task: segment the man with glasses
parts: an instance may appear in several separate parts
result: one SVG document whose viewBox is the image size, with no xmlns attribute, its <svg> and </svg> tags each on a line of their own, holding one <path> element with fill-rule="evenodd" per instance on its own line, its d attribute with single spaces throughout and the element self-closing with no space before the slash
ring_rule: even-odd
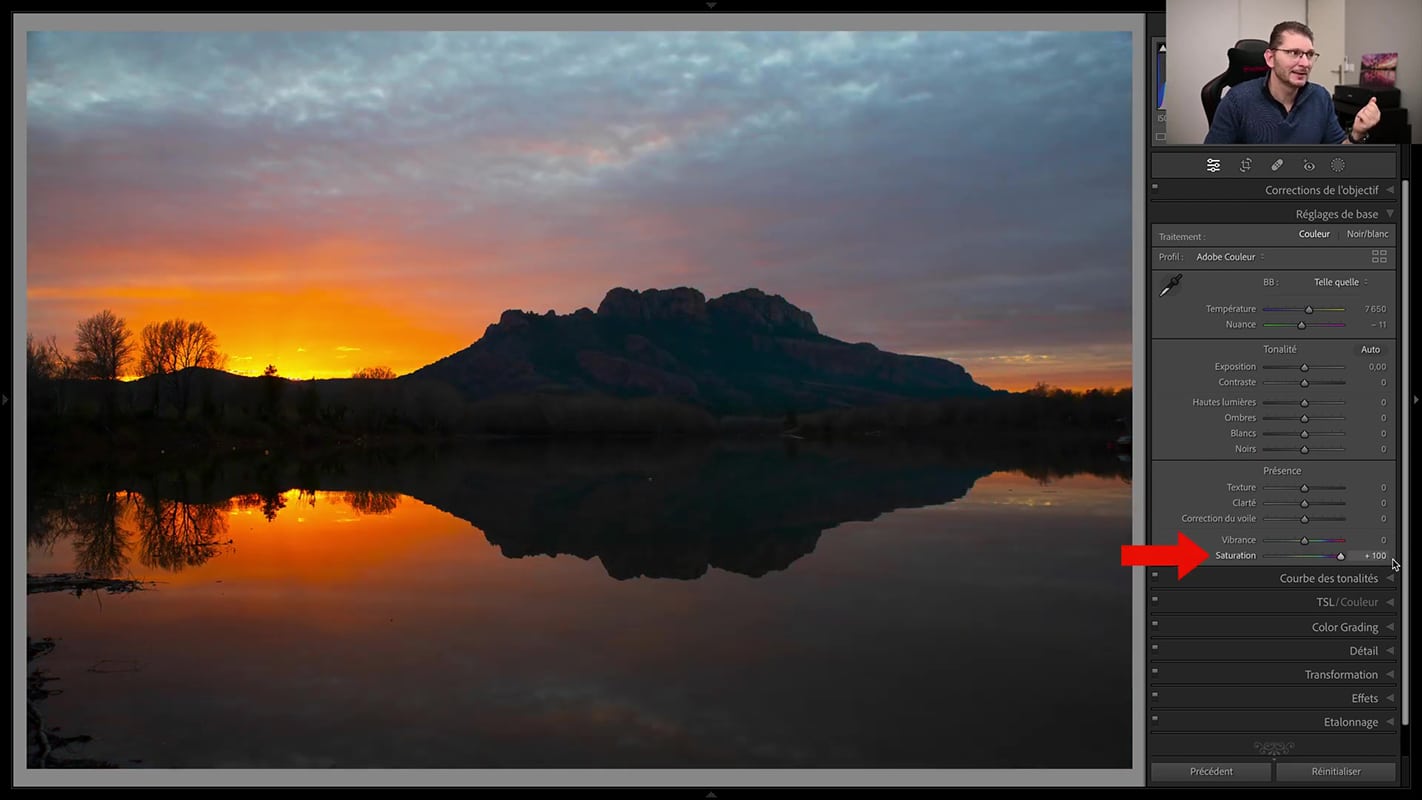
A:
<svg viewBox="0 0 1422 800">
<path fill-rule="evenodd" d="M 1367 140 L 1369 130 L 1379 121 L 1381 114 L 1374 98 L 1357 113 L 1351 130 L 1345 132 L 1339 123 L 1331 96 L 1324 87 L 1308 82 L 1309 75 L 1319 56 L 1313 49 L 1313 34 L 1309 27 L 1300 22 L 1286 21 L 1274 26 L 1264 58 L 1270 70 L 1265 76 L 1236 85 L 1221 98 L 1205 144 L 1361 144 Z"/>
</svg>

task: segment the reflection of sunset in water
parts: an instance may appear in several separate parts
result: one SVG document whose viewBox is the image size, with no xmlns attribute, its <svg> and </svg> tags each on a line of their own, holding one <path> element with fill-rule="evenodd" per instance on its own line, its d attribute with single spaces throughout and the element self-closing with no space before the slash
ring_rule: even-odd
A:
<svg viewBox="0 0 1422 800">
<path fill-rule="evenodd" d="M 941 506 L 944 511 L 967 512 L 978 506 L 991 505 L 1003 505 L 1033 508 L 1064 508 L 1076 513 L 1100 513 L 1116 515 L 1129 510 L 1131 499 L 1131 484 L 1119 478 L 1081 474 L 1050 479 L 1045 482 L 1017 471 L 1000 471 L 978 480 L 966 497 L 957 502 Z"/>
<path fill-rule="evenodd" d="M 122 575 L 158 581 L 152 589 L 121 596 L 34 595 L 28 599 L 28 633 L 60 640 L 45 668 L 64 676 L 66 692 L 46 700 L 48 717 L 96 738 L 85 754 L 143 767 L 488 767 L 1129 765 L 1130 733 L 1129 574 L 1110 559 L 1130 533 L 1129 487 L 1117 480 L 1080 476 L 1043 483 L 1021 474 L 950 468 L 927 474 L 951 502 L 853 515 L 806 540 L 799 526 L 827 503 L 818 494 L 778 509 L 764 496 L 758 514 L 784 517 L 732 557 L 717 553 L 694 579 L 614 577 L 604 559 L 627 558 L 651 542 L 687 544 L 664 553 L 674 566 L 707 557 L 702 532 L 654 527 L 651 540 L 565 528 L 572 525 L 615 526 L 626 503 L 559 506 L 533 504 L 522 530 L 495 514 L 504 546 L 528 552 L 510 559 L 472 523 L 409 495 L 386 492 L 292 490 L 239 496 L 208 507 L 118 493 L 71 505 L 69 523 L 85 523 L 112 509 L 114 524 L 89 547 L 123 552 Z M 72 571 L 84 536 L 72 525 L 55 536 L 31 535 L 29 573 Z M 1002 714 L 1004 696 L 1026 708 L 1053 708 L 1042 731 L 1070 744 L 1044 752 L 1022 747 L 1015 715 Z M 435 480 L 418 490 L 457 509 L 473 482 Z M 495 496 L 506 512 L 511 487 L 500 486 L 459 513 L 482 520 Z M 1035 659 L 1001 660 L 1006 633 L 1034 642 Z M 144 518 L 181 533 L 144 550 Z M 802 475 L 811 461 L 770 458 L 766 474 Z M 140 668 L 119 677 L 87 670 L 99 660 L 132 662 Z M 714 470 L 687 469 L 697 480 L 746 468 L 739 460 Z M 582 497 L 587 488 L 568 476 L 552 490 Z M 1053 682 L 1034 679 L 1043 661 L 1058 665 Z M 941 710 L 948 706 L 960 724 L 945 734 Z M 587 559 L 558 548 L 580 543 L 594 549 Z M 784 566 L 755 569 L 758 555 Z M 716 493 L 701 508 L 725 503 Z"/>
<path fill-rule="evenodd" d="M 370 579 L 384 569 L 437 569 L 444 561 L 439 555 L 439 546 L 456 546 L 486 557 L 483 539 L 470 525 L 427 505 L 393 493 L 371 492 L 309 492 L 293 489 L 266 497 L 257 494 L 241 495 L 221 504 L 187 504 L 163 500 L 165 516 L 204 521 L 212 532 L 209 558 L 186 561 L 168 559 L 178 569 L 162 570 L 149 559 L 135 558 L 148 513 L 145 499 L 134 493 L 118 493 L 117 526 L 127 568 L 109 574 L 161 581 L 166 585 L 189 585 L 238 580 L 285 580 L 315 584 Z M 75 561 L 84 551 L 80 539 L 57 541 L 51 554 L 31 552 L 29 572 L 65 572 L 75 570 Z"/>
<path fill-rule="evenodd" d="M 122 492 L 76 504 L 81 511 L 44 520 L 55 540 L 46 548 L 30 548 L 30 572 L 86 571 L 96 575 L 130 577 L 176 585 L 194 585 L 230 580 L 291 581 L 304 584 L 389 581 L 390 570 L 412 569 L 437 574 L 452 568 L 444 548 L 458 548 L 461 559 L 478 563 L 504 558 L 475 525 L 404 494 L 375 491 L 318 491 L 292 489 L 267 495 L 250 492 L 213 505 L 163 500 L 155 506 L 140 493 Z M 1081 474 L 1044 480 L 1016 471 L 998 471 L 978 479 L 964 497 L 952 502 L 888 513 L 893 514 L 951 514 L 971 518 L 997 507 L 1119 517 L 1129 511 L 1131 485 L 1120 478 Z M 954 535 L 976 538 L 982 532 L 970 524 Z"/>
</svg>

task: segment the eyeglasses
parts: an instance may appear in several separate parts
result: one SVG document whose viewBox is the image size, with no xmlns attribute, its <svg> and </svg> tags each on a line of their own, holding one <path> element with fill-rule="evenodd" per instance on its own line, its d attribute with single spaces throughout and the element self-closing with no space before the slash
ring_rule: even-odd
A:
<svg viewBox="0 0 1422 800">
<path fill-rule="evenodd" d="M 1296 49 L 1290 49 L 1268 48 L 1278 53 L 1287 54 L 1292 60 L 1298 60 L 1306 56 L 1310 62 L 1315 62 L 1321 54 L 1312 50 L 1307 51 Z"/>
</svg>

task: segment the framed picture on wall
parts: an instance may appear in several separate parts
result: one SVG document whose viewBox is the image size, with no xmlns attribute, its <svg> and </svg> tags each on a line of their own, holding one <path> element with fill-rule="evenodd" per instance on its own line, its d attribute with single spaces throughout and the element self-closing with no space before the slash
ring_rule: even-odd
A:
<svg viewBox="0 0 1422 800">
<path fill-rule="evenodd" d="M 1388 88 L 1395 86 L 1398 53 L 1371 53 L 1363 55 L 1361 61 L 1360 84 L 1367 87 Z"/>
</svg>

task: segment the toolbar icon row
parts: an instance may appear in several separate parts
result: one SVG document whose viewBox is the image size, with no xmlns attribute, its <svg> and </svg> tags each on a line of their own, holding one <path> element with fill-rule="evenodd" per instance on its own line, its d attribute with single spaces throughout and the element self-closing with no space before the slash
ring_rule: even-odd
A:
<svg viewBox="0 0 1422 800">
<path fill-rule="evenodd" d="M 1205 170 L 1213 175 L 1219 173 L 1224 169 L 1222 158 L 1206 157 L 1205 162 Z M 1346 168 L 1346 160 L 1340 157 L 1334 157 L 1329 163 L 1329 169 L 1334 173 L 1343 173 Z M 1244 157 L 1239 160 L 1237 168 L 1239 173 L 1244 174 L 1251 172 L 1254 167 L 1253 159 L 1249 157 Z M 1310 174 L 1319 168 L 1319 164 L 1311 157 L 1302 157 L 1301 162 L 1302 169 Z M 1269 172 L 1277 172 L 1287 163 L 1285 158 L 1279 157 L 1269 165 Z"/>
</svg>

